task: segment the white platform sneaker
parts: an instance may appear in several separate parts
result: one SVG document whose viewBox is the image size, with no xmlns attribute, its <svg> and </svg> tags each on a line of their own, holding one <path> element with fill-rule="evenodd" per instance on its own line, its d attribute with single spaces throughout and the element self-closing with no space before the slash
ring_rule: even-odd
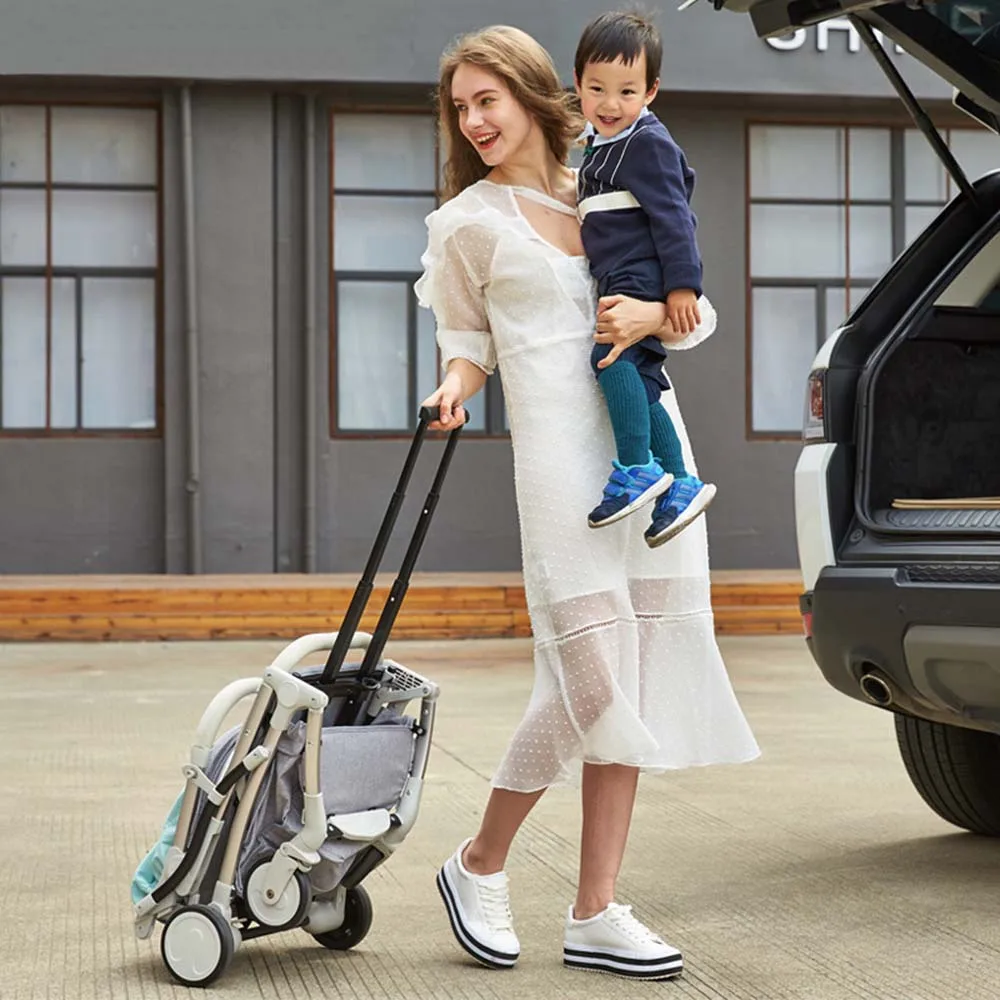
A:
<svg viewBox="0 0 1000 1000">
<path fill-rule="evenodd" d="M 520 944 L 514 931 L 509 905 L 508 881 L 504 871 L 484 876 L 470 873 L 462 863 L 462 855 L 471 838 L 464 842 L 440 870 L 437 877 L 437 885 L 446 906 L 452 929 L 460 946 L 481 964 L 493 968 L 512 968 L 520 955 Z"/>
<path fill-rule="evenodd" d="M 659 937 L 632 915 L 630 906 L 612 903 L 602 913 L 585 920 L 575 920 L 571 906 L 567 916 L 564 943 L 564 964 L 568 967 L 585 971 L 598 972 L 634 979 L 657 980 L 678 976 L 683 970 L 682 954 Z"/>
</svg>

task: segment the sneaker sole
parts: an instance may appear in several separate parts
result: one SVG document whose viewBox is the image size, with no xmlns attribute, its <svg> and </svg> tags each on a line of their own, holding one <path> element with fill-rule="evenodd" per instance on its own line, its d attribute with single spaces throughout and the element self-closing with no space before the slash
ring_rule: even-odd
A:
<svg viewBox="0 0 1000 1000">
<path fill-rule="evenodd" d="M 603 520 L 595 522 L 588 518 L 588 525 L 592 528 L 599 528 L 607 526 L 623 519 L 656 499 L 672 485 L 674 478 L 671 474 L 665 472 L 664 476 L 623 509 Z"/>
<path fill-rule="evenodd" d="M 647 545 L 651 548 L 658 547 L 677 535 L 705 512 L 715 498 L 717 490 L 713 484 L 706 484 L 695 497 L 684 512 L 670 525 L 657 535 L 646 538 Z"/>
<path fill-rule="evenodd" d="M 679 952 L 662 959 L 647 960 L 627 959 L 607 953 L 564 949 L 564 966 L 579 971 L 598 973 L 636 980 L 663 980 L 675 977 L 683 973 L 683 958 Z"/>
<path fill-rule="evenodd" d="M 436 879 L 437 888 L 444 902 L 453 933 L 459 945 L 474 959 L 483 966 L 494 969 L 506 969 L 513 968 L 520 954 L 504 953 L 491 949 L 477 941 L 462 923 L 453 889 L 448 881 L 444 869 L 438 872 Z"/>
</svg>

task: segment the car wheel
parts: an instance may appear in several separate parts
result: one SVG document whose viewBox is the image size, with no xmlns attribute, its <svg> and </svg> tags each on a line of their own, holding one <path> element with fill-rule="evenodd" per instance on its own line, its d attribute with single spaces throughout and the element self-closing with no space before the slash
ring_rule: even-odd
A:
<svg viewBox="0 0 1000 1000">
<path fill-rule="evenodd" d="M 926 803 L 943 819 L 968 831 L 989 836 L 1000 836 L 1000 782 L 996 779 L 1000 771 L 1000 736 L 988 733 L 896 714 L 896 735 L 902 758 L 911 781 Z"/>
</svg>

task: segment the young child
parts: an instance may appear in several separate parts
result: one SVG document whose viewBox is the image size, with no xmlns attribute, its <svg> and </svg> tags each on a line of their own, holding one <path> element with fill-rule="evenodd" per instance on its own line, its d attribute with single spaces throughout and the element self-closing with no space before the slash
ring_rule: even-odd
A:
<svg viewBox="0 0 1000 1000">
<path fill-rule="evenodd" d="M 706 333 L 706 327 L 714 322 L 714 310 L 701 293 L 702 265 L 695 235 L 696 221 L 690 207 L 695 175 L 665 126 L 648 108 L 658 91 L 662 44 L 657 28 L 649 19 L 637 13 L 606 13 L 586 26 L 576 51 L 574 80 L 588 126 L 586 150 L 578 178 L 578 203 L 583 242 L 600 297 L 622 294 L 646 301 L 665 301 L 670 322 L 679 334 Z M 655 499 L 652 521 L 644 536 L 653 548 L 677 534 L 709 506 L 717 489 L 687 472 L 678 435 L 659 395 L 671 386 L 662 368 L 667 353 L 661 341 L 651 336 L 623 351 L 612 365 L 605 362 L 611 345 L 597 344 L 592 353 L 592 365 L 608 405 L 618 454 L 601 503 L 588 515 L 591 528 L 609 525 Z"/>
</svg>

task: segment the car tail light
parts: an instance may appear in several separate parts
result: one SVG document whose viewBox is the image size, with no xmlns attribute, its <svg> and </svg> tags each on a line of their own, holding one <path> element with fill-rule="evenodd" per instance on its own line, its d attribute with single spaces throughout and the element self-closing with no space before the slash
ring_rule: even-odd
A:
<svg viewBox="0 0 1000 1000">
<path fill-rule="evenodd" d="M 803 439 L 807 442 L 816 442 L 825 440 L 825 408 L 826 368 L 813 370 L 808 377 L 806 400 L 806 408 L 803 432 Z"/>
<path fill-rule="evenodd" d="M 804 635 L 806 639 L 812 639 L 813 635 L 813 613 L 809 611 L 802 614 L 802 619 Z"/>
</svg>

